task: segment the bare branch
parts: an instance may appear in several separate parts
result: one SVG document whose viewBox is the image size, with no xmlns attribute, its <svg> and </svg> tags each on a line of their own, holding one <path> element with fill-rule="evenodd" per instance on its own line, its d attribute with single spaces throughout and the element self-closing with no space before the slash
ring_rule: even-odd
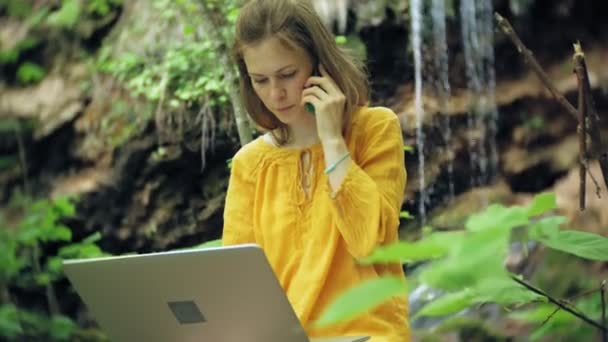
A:
<svg viewBox="0 0 608 342">
<path fill-rule="evenodd" d="M 577 75 L 577 79 L 584 95 L 585 118 L 585 129 L 589 132 L 591 139 L 591 152 L 592 156 L 598 156 L 606 188 L 608 189 L 608 147 L 606 147 L 602 140 L 599 128 L 600 126 L 600 120 L 595 108 L 593 101 L 589 79 L 585 59 L 584 53 L 579 43 L 574 44 L 575 53 L 573 58 L 575 65 L 574 69 Z"/>
<path fill-rule="evenodd" d="M 608 327 L 606 319 L 606 301 L 605 297 L 606 287 L 606 280 L 601 281 L 600 290 L 601 303 L 602 311 L 602 327 L 603 325 L 604 329 L 602 332 L 602 341 L 604 342 L 608 342 Z"/>
<path fill-rule="evenodd" d="M 512 279 L 529 290 L 546 298 L 552 303 L 556 305 L 563 310 L 568 312 L 585 322 L 600 330 L 604 334 L 606 333 L 607 329 L 584 314 L 576 310 L 576 308 L 572 308 L 565 304 L 561 301 L 544 292 L 543 290 L 539 289 L 528 283 L 520 279 L 515 276 L 511 276 Z"/>
<path fill-rule="evenodd" d="M 533 70 L 559 103 L 575 118 L 579 117 L 577 111 L 574 107 L 556 88 L 549 79 L 548 75 L 545 72 L 535 58 L 533 53 L 525 46 L 507 19 L 506 19 L 496 12 L 495 17 L 499 26 L 502 30 L 513 42 L 518 50 L 523 56 L 526 63 L 531 66 Z"/>
<path fill-rule="evenodd" d="M 608 189 L 608 146 L 602 141 L 600 131 L 600 120 L 594 107 L 584 55 L 579 44 L 575 44 L 575 55 L 574 57 L 575 63 L 580 63 L 583 80 L 583 90 L 586 94 L 587 120 L 585 127 L 591 138 L 591 147 L 588 152 L 590 158 L 598 158 L 604 179 L 606 188 Z M 509 22 L 499 14 L 495 12 L 495 17 L 498 25 L 501 29 L 512 41 L 520 53 L 523 55 L 525 62 L 531 66 L 533 70 L 559 103 L 564 107 L 569 114 L 578 119 L 579 113 L 574 107 L 557 89 L 552 83 L 549 78 L 535 58 L 532 52 L 526 48 L 518 36 Z"/>
<path fill-rule="evenodd" d="M 582 212 L 585 208 L 586 188 L 587 150 L 587 128 L 587 105 L 586 94 L 583 83 L 582 69 L 576 58 L 577 54 L 575 53 L 573 59 L 575 63 L 575 68 L 574 70 L 577 76 L 578 84 L 578 100 L 579 124 L 578 128 L 579 140 L 579 175 L 580 179 L 579 198 L 579 207 Z"/>
</svg>

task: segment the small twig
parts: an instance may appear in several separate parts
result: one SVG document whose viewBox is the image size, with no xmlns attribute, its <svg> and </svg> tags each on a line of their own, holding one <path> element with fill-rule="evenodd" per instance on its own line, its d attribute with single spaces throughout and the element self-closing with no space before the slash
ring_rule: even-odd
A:
<svg viewBox="0 0 608 342">
<path fill-rule="evenodd" d="M 573 58 L 575 63 L 575 68 L 574 70 L 577 76 L 578 86 L 578 101 L 579 123 L 578 129 L 579 139 L 579 175 L 580 179 L 579 198 L 579 207 L 582 212 L 585 208 L 586 190 L 587 149 L 586 143 L 587 139 L 587 105 L 586 94 L 583 82 L 583 73 L 581 65 L 576 62 L 576 53 Z"/>
<path fill-rule="evenodd" d="M 607 329 L 584 314 L 580 312 L 578 312 L 574 309 L 569 307 L 561 301 L 555 298 L 541 290 L 526 282 L 520 279 L 515 276 L 511 276 L 512 279 L 521 285 L 533 292 L 543 296 L 547 298 L 551 302 L 559 307 L 598 329 L 605 334 Z"/>
<path fill-rule="evenodd" d="M 30 189 L 28 177 L 28 167 L 25 146 L 21 130 L 21 122 L 18 120 L 14 128 L 15 130 L 15 135 L 17 140 L 18 146 L 18 152 L 21 166 L 23 175 L 24 187 L 23 191 L 27 194 L 30 194 Z"/>
<path fill-rule="evenodd" d="M 543 326 L 562 308 L 558 307 L 540 324 L 539 328 Z"/>
<path fill-rule="evenodd" d="M 606 287 L 606 280 L 601 281 L 600 290 L 601 303 L 602 311 L 602 315 L 601 319 L 602 319 L 601 323 L 604 328 L 602 332 L 602 338 L 603 342 L 608 342 L 608 327 L 606 319 L 606 301 L 605 297 Z"/>
<path fill-rule="evenodd" d="M 601 198 L 601 188 L 597 180 L 594 176 L 589 167 L 587 167 L 587 171 L 594 184 L 596 188 L 596 194 L 598 198 Z"/>
</svg>

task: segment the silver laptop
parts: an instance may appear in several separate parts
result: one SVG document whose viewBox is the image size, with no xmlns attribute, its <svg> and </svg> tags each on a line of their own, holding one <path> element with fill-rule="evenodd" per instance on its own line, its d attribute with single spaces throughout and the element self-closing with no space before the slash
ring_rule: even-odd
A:
<svg viewBox="0 0 608 342">
<path fill-rule="evenodd" d="M 91 259 L 67 260 L 63 262 L 65 273 L 93 316 L 110 339 L 116 342 L 131 341 L 165 342 L 169 341 L 256 342 L 310 341 L 315 342 L 364 342 L 368 337 L 346 337 L 308 338 L 271 268 L 261 248 L 253 244 L 243 245 Z"/>
</svg>

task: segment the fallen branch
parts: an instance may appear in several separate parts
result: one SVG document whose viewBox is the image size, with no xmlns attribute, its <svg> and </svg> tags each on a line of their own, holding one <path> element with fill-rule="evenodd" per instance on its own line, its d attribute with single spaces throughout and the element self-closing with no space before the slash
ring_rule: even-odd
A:
<svg viewBox="0 0 608 342">
<path fill-rule="evenodd" d="M 552 303 L 556 305 L 563 310 L 573 315 L 592 326 L 600 330 L 603 334 L 607 334 L 607 328 L 582 313 L 578 312 L 567 305 L 563 303 L 559 300 L 546 293 L 542 290 L 537 288 L 530 284 L 520 279 L 515 276 L 511 276 L 512 279 L 529 290 L 546 298 Z"/>
<path fill-rule="evenodd" d="M 576 63 L 580 63 L 582 68 L 583 82 L 583 90 L 586 94 L 587 118 L 592 120 L 587 120 L 585 127 L 591 138 L 591 148 L 588 156 L 592 158 L 597 158 L 600 164 L 606 188 L 608 191 L 608 147 L 602 142 L 599 126 L 599 117 L 594 108 L 584 56 L 579 44 L 575 45 L 576 52 L 574 58 Z M 547 75 L 535 58 L 533 54 L 522 42 L 509 22 L 499 14 L 495 12 L 495 16 L 498 26 L 512 41 L 518 50 L 523 56 L 526 63 L 532 67 L 532 69 L 555 98 L 565 109 L 571 116 L 578 120 L 579 114 L 577 110 L 557 89 L 552 83 Z"/>
</svg>

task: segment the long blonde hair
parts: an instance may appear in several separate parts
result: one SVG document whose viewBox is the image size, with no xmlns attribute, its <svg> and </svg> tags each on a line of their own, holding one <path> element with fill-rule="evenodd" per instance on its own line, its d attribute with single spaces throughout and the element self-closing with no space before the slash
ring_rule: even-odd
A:
<svg viewBox="0 0 608 342">
<path fill-rule="evenodd" d="M 255 122 L 261 127 L 269 131 L 280 146 L 290 141 L 291 137 L 287 126 L 283 123 L 269 110 L 265 106 L 254 91 L 243 56 L 244 48 L 270 37 L 276 37 L 287 46 L 297 45 L 307 51 L 314 68 L 322 64 L 344 94 L 346 99 L 345 110 L 345 128 L 349 125 L 352 114 L 357 107 L 366 104 L 369 100 L 369 91 L 367 77 L 363 64 L 337 45 L 333 36 L 323 24 L 309 0 L 250 0 L 241 8 L 236 25 L 236 36 L 233 53 L 239 69 L 241 94 L 246 110 Z"/>
</svg>

